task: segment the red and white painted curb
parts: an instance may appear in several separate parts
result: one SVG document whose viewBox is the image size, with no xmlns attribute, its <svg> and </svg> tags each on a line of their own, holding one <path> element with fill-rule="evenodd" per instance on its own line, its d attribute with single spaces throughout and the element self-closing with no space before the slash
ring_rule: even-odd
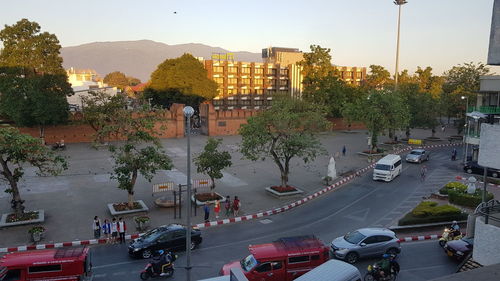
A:
<svg viewBox="0 0 500 281">
<path fill-rule="evenodd" d="M 433 240 L 441 238 L 441 235 L 439 235 L 435 234 L 435 235 L 414 236 L 401 238 L 399 240 L 400 243 L 405 242 L 419 241 L 428 240 Z"/>
<path fill-rule="evenodd" d="M 333 184 L 318 191 L 313 194 L 285 206 L 267 211 L 249 215 L 215 221 L 211 221 L 206 223 L 201 223 L 194 226 L 199 228 L 205 228 L 232 223 L 256 219 L 266 216 L 278 214 L 297 207 L 321 195 L 331 191 L 336 190 L 341 186 L 351 181 L 355 178 L 363 174 L 374 167 L 376 163 L 372 163 L 366 167 L 358 170 L 353 174 L 343 178 Z M 57 248 L 65 247 L 86 245 L 105 244 L 107 243 L 107 239 L 94 239 L 90 240 L 85 240 L 69 242 L 23 246 L 4 248 L 0 248 L 0 253 L 20 251 Z M 400 242 L 418 241 L 432 239 L 436 239 L 440 237 L 436 235 L 427 235 L 425 236 L 420 236 L 401 238 Z M 461 145 L 461 143 L 456 143 L 454 144 L 442 144 L 422 146 L 419 148 L 437 148 Z M 408 145 L 408 147 L 393 152 L 393 154 L 399 154 L 415 148 Z M 126 240 L 138 238 L 140 234 L 126 235 Z"/>
</svg>

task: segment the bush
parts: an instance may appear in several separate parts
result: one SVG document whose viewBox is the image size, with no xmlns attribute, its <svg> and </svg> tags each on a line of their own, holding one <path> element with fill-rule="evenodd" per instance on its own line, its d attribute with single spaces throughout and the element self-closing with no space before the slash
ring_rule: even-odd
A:
<svg viewBox="0 0 500 281">
<path fill-rule="evenodd" d="M 464 184 L 459 182 L 448 182 L 444 187 L 439 190 L 439 193 L 444 195 L 448 194 L 450 190 L 454 190 L 460 192 L 465 193 L 467 189 L 467 185 Z"/>
<path fill-rule="evenodd" d="M 135 222 L 138 223 L 145 223 L 149 221 L 150 221 L 150 217 L 145 215 L 141 216 L 134 217 Z"/>
<path fill-rule="evenodd" d="M 436 202 L 430 201 L 423 201 L 409 213 L 399 220 L 398 224 L 403 225 L 422 224 L 438 222 L 446 222 L 456 220 L 463 220 L 467 218 L 467 214 L 462 212 L 461 210 L 453 206 L 449 205 L 444 205 L 438 206 Z"/>
<path fill-rule="evenodd" d="M 482 197 L 483 191 L 478 189 L 474 194 L 470 194 L 459 192 L 453 190 L 449 191 L 448 196 L 449 202 L 455 204 L 463 206 L 475 208 L 476 207 L 482 202 Z M 488 201 L 494 198 L 493 194 L 489 192 L 488 191 L 486 198 L 487 202 Z"/>
</svg>

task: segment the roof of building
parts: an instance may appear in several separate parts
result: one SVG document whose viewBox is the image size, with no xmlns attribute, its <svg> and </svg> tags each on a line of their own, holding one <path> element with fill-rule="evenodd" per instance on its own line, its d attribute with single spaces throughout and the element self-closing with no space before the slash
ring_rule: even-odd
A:
<svg viewBox="0 0 500 281">
<path fill-rule="evenodd" d="M 271 258 L 287 256 L 293 256 L 297 255 L 301 253 L 308 253 L 319 252 L 326 246 L 319 239 L 312 235 L 306 236 L 297 236 L 293 237 L 281 238 L 271 243 L 256 245 L 250 245 L 249 250 L 254 257 L 258 260 L 261 258 Z"/>
<path fill-rule="evenodd" d="M 67 68 L 67 73 L 72 74 L 97 74 L 97 72 L 93 69 L 76 69 L 72 67 L 68 69 Z"/>
</svg>

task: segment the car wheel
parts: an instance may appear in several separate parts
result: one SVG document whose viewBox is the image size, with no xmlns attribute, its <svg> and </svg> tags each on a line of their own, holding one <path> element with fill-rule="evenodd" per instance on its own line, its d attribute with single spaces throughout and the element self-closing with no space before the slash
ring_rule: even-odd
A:
<svg viewBox="0 0 500 281">
<path fill-rule="evenodd" d="M 191 241 L 190 249 L 193 250 L 197 247 L 197 244 L 193 241 Z"/>
<path fill-rule="evenodd" d="M 143 257 L 141 258 L 147 259 L 151 258 L 152 254 L 151 250 L 146 249 L 146 250 L 143 251 L 141 255 Z"/>
<path fill-rule="evenodd" d="M 386 253 L 390 255 L 397 255 L 399 253 L 398 249 L 395 248 L 391 248 L 387 250 Z"/>
<path fill-rule="evenodd" d="M 465 171 L 469 174 L 472 174 L 472 170 L 473 169 L 469 168 Z"/>
<path fill-rule="evenodd" d="M 375 280 L 372 274 L 371 273 L 367 273 L 364 278 L 364 281 L 371 281 Z"/>
<path fill-rule="evenodd" d="M 445 246 L 446 242 L 445 240 L 440 240 L 439 243 L 440 246 L 443 247 Z"/>
<path fill-rule="evenodd" d="M 351 252 L 346 255 L 345 259 L 348 263 L 352 264 L 356 263 L 359 257 L 357 253 L 353 252 Z"/>
<path fill-rule="evenodd" d="M 497 178 L 498 178 L 498 173 L 496 172 L 495 171 L 492 175 L 492 177 Z"/>
</svg>

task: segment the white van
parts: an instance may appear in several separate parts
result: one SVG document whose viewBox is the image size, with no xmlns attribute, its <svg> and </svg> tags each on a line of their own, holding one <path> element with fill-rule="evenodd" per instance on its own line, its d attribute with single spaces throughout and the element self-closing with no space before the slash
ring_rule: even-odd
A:
<svg viewBox="0 0 500 281">
<path fill-rule="evenodd" d="M 361 273 L 359 271 L 355 266 L 339 260 L 332 259 L 328 261 L 317 267 L 305 274 L 294 280 L 297 281 L 361 281 L 362 279 Z"/>
<path fill-rule="evenodd" d="M 373 180 L 383 180 L 389 182 L 397 176 L 401 174 L 402 170 L 402 158 L 398 155 L 389 154 L 378 161 L 375 166 L 373 173 Z"/>
</svg>

